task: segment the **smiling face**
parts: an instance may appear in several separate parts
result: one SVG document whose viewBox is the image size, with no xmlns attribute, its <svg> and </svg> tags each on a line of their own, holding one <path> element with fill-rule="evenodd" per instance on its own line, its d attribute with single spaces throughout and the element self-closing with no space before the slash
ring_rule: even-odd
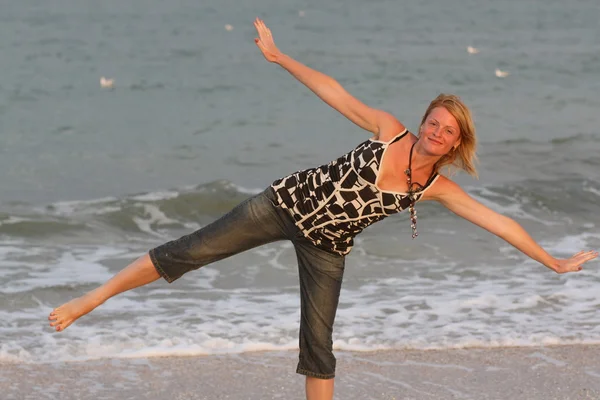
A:
<svg viewBox="0 0 600 400">
<path fill-rule="evenodd" d="M 460 144 L 460 130 L 459 125 L 455 117 L 444 107 L 440 106 L 433 109 L 426 117 L 420 128 L 420 140 L 425 151 L 431 155 L 442 156 L 449 153 Z"/>
<path fill-rule="evenodd" d="M 439 171 L 444 167 L 450 175 L 458 168 L 473 176 L 477 176 L 477 172 L 474 164 L 476 160 L 476 147 L 477 141 L 474 122 L 469 109 L 457 95 L 441 93 L 430 103 L 421 120 L 419 146 L 420 150 L 439 158 L 434 167 L 435 171 Z"/>
</svg>

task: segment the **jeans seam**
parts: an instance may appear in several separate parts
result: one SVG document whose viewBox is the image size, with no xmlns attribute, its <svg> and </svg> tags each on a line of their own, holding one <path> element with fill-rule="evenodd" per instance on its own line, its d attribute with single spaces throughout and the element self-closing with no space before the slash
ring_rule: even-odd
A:
<svg viewBox="0 0 600 400">
<path fill-rule="evenodd" d="M 291 225 L 299 231 L 298 227 L 295 224 L 291 216 L 289 221 L 284 219 L 278 212 L 280 210 L 287 213 L 281 206 L 273 202 L 273 201 L 268 194 L 263 192 L 262 196 L 267 200 L 269 207 L 266 207 L 267 211 L 270 215 L 281 223 L 280 229 L 287 238 L 292 241 L 287 233 L 289 226 L 287 225 Z M 252 209 L 250 209 L 250 213 L 251 217 L 254 222 L 259 223 Z"/>
<path fill-rule="evenodd" d="M 302 368 L 298 367 L 296 371 L 299 375 L 300 374 L 321 379 L 333 379 L 335 376 L 335 374 L 325 374 L 315 373 Z"/>
<path fill-rule="evenodd" d="M 158 259 L 156 258 L 153 250 L 149 251 L 150 258 L 153 264 L 153 265 L 157 271 L 168 283 L 172 283 L 175 279 L 171 278 L 163 269 L 160 265 Z"/>
<path fill-rule="evenodd" d="M 316 251 L 310 254 L 313 256 L 318 259 L 322 261 L 330 264 L 339 262 L 337 261 L 344 258 L 345 257 L 338 254 L 322 249 L 318 247 L 312 243 L 310 243 L 317 251 Z M 323 251 L 328 255 L 326 256 L 318 253 L 318 251 Z M 328 259 L 327 256 L 328 256 L 332 257 Z"/>
</svg>

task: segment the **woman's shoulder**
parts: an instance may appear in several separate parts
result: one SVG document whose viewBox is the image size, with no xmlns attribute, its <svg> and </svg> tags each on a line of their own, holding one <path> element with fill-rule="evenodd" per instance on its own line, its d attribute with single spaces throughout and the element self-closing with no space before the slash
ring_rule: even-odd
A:
<svg viewBox="0 0 600 400">
<path fill-rule="evenodd" d="M 390 115 L 389 118 L 382 118 L 382 121 L 380 121 L 379 129 L 378 133 L 374 135 L 373 139 L 379 141 L 384 142 L 388 142 L 392 140 L 400 134 L 406 131 L 406 127 L 399 121 L 394 117 Z"/>
<path fill-rule="evenodd" d="M 461 188 L 452 180 L 446 176 L 439 173 L 435 180 L 430 186 L 427 191 L 423 195 L 422 200 L 440 200 L 443 195 L 451 192 Z"/>
</svg>

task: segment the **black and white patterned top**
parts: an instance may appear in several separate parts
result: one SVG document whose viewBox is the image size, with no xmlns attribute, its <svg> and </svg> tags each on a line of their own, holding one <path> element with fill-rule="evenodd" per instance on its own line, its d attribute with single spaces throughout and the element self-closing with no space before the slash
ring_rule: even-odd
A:
<svg viewBox="0 0 600 400">
<path fill-rule="evenodd" d="M 315 168 L 299 171 L 275 181 L 271 186 L 275 192 L 278 205 L 289 211 L 295 222 L 306 238 L 319 247 L 343 255 L 348 254 L 352 248 L 355 236 L 368 226 L 392 214 L 397 213 L 410 206 L 409 194 L 378 189 L 377 178 L 383 158 L 389 145 L 399 140 L 407 134 L 409 130 L 405 130 L 387 142 L 371 139 L 360 144 L 352 151 L 325 165 Z M 422 190 L 416 194 L 416 202 L 420 199 L 423 193 L 437 178 L 439 174 L 433 174 Z"/>
</svg>

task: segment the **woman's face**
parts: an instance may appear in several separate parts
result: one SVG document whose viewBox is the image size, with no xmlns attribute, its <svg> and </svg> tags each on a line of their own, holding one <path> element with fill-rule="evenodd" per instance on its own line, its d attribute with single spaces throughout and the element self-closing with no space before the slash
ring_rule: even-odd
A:
<svg viewBox="0 0 600 400">
<path fill-rule="evenodd" d="M 426 118 L 424 123 L 420 129 L 420 139 L 425 150 L 432 155 L 442 156 L 450 152 L 456 146 L 460 145 L 460 131 L 458 123 L 452 114 L 445 107 L 437 107 L 432 110 Z"/>
</svg>

